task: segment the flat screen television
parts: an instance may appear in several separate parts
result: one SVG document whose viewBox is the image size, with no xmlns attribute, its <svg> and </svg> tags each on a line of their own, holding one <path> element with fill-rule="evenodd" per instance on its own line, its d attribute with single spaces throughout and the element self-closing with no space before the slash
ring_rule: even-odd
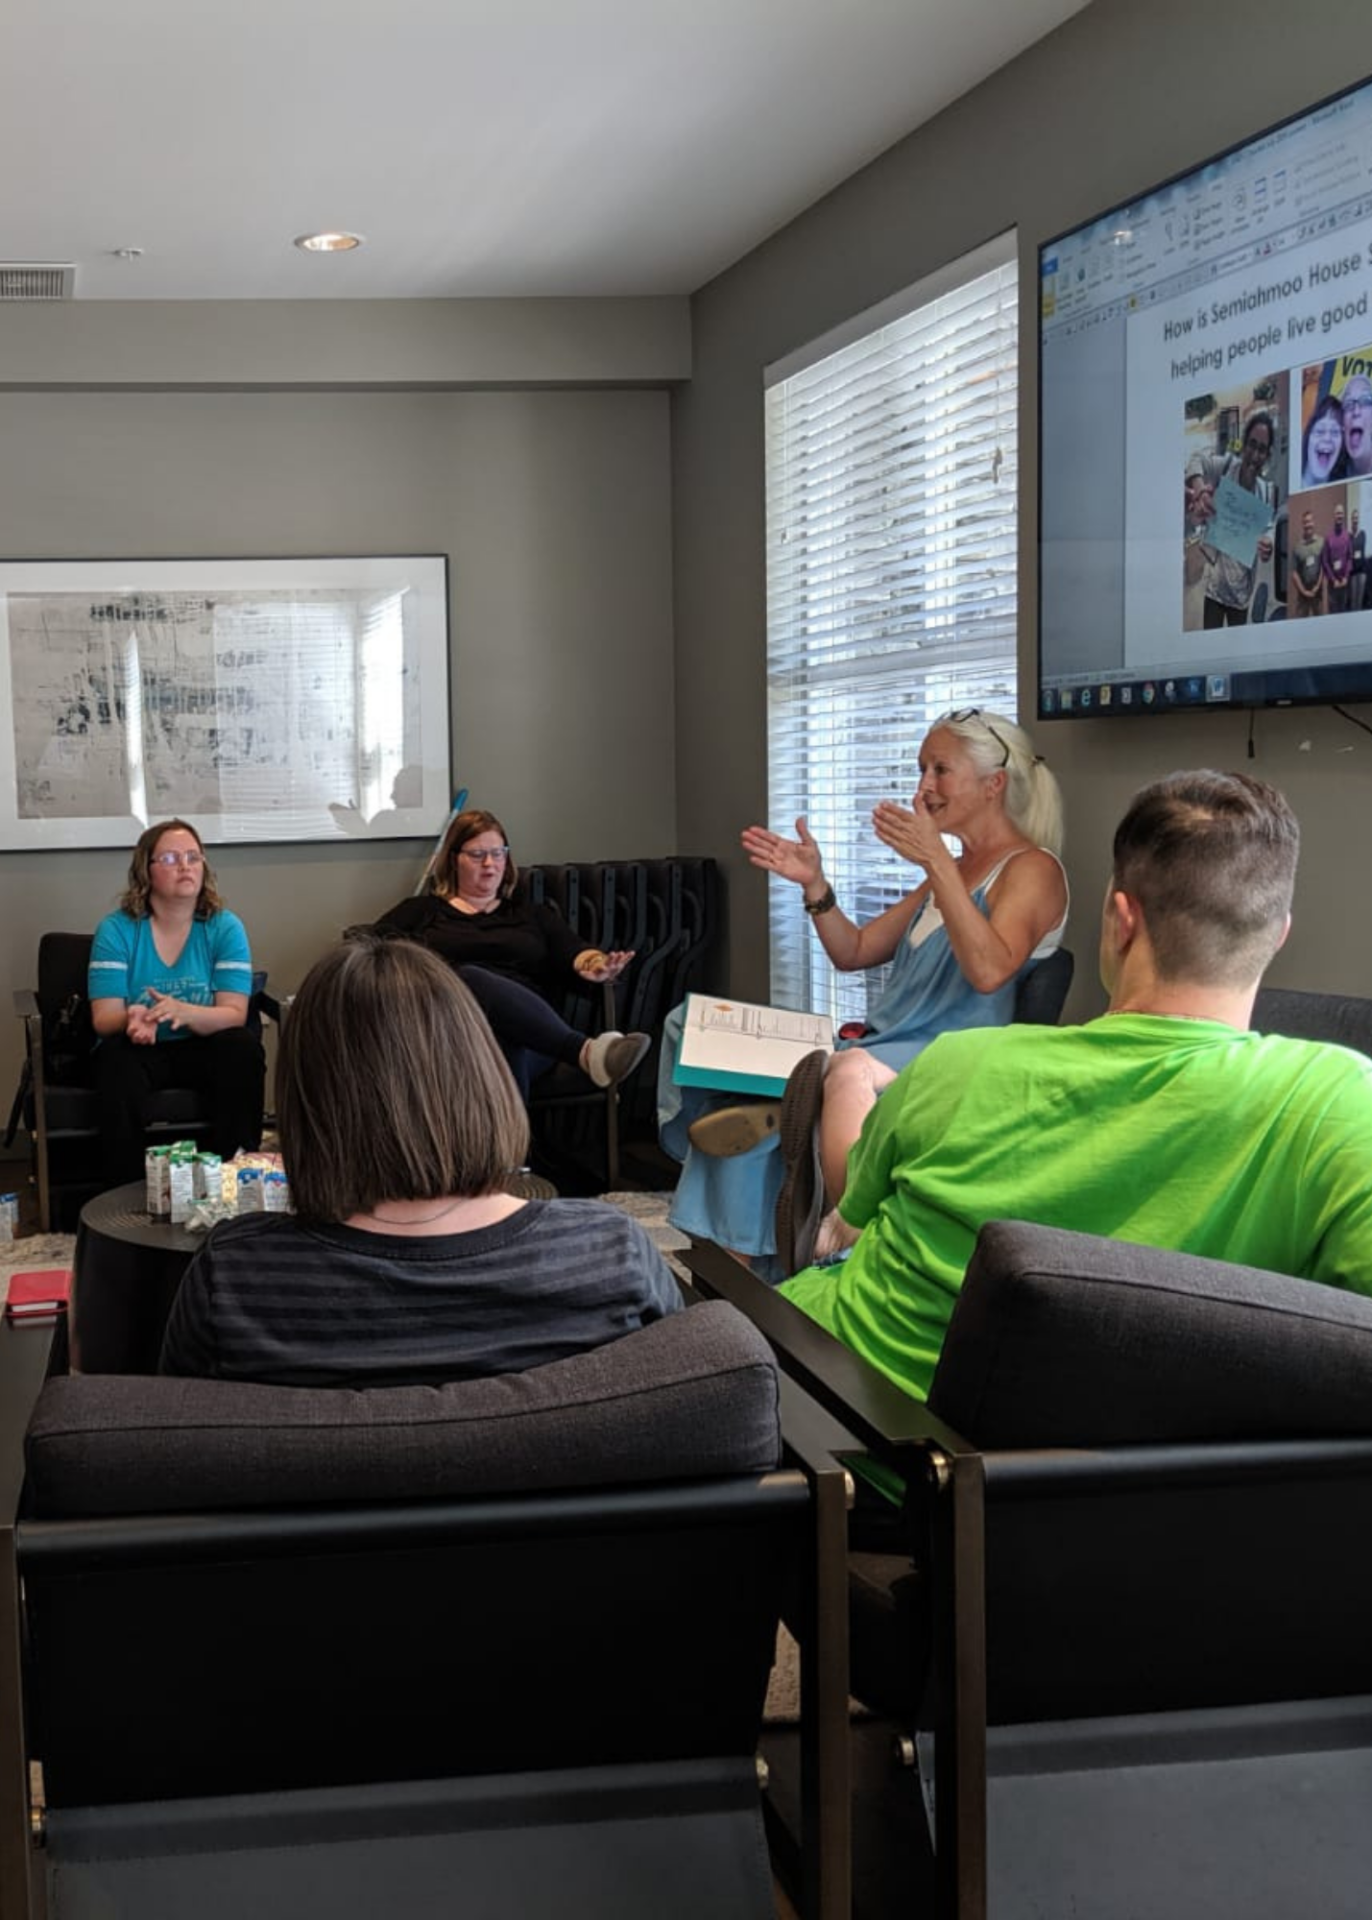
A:
<svg viewBox="0 0 1372 1920">
<path fill-rule="evenodd" d="M 1363 82 L 1040 247 L 1039 717 L 1047 719 L 1372 700 L 1372 261 L 1372 81 Z"/>
</svg>

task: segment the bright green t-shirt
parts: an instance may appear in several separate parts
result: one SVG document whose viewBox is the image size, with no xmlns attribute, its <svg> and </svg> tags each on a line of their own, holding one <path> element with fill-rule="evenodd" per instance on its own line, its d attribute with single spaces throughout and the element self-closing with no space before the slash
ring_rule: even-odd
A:
<svg viewBox="0 0 1372 1920">
<path fill-rule="evenodd" d="M 1216 1022 L 1121 1013 L 1075 1028 L 1010 1027 L 948 1034 L 934 1041 L 881 1095 L 851 1156 L 841 1215 L 863 1233 L 848 1260 L 837 1267 L 805 1269 L 780 1291 L 916 1398 L 926 1397 L 950 1316 L 981 1224 L 1016 1219 L 1252 1265 L 1372 1294 L 1372 1061 L 1348 1049 L 1237 1030 Z"/>
</svg>

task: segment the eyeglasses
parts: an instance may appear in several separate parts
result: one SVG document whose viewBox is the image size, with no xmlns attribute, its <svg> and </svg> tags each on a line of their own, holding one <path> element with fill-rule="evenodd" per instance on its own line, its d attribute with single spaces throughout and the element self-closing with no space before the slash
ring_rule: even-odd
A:
<svg viewBox="0 0 1372 1920">
<path fill-rule="evenodd" d="M 460 850 L 460 857 L 473 864 L 502 863 L 509 857 L 510 849 L 507 845 L 494 848 L 478 849 L 464 847 Z"/>
<path fill-rule="evenodd" d="M 935 723 L 935 727 L 948 723 L 958 725 L 975 720 L 996 742 L 1002 748 L 1003 758 L 1000 764 L 1001 768 L 1007 767 L 1010 757 L 1010 747 L 996 729 L 983 717 L 981 708 L 969 707 L 948 712 Z"/>
<path fill-rule="evenodd" d="M 1372 397 L 1355 396 L 1350 398 L 1345 398 L 1342 402 L 1342 410 L 1344 414 L 1351 412 L 1363 413 L 1372 410 Z"/>
<path fill-rule="evenodd" d="M 204 855 L 197 851 L 167 851 L 154 854 L 151 863 L 169 869 L 185 866 L 191 870 L 204 865 Z"/>
</svg>

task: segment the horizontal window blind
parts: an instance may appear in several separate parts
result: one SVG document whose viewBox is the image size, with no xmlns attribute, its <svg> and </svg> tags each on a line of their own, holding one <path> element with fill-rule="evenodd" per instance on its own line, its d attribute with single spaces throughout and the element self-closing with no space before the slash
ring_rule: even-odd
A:
<svg viewBox="0 0 1372 1920">
<path fill-rule="evenodd" d="M 1011 235 L 939 279 L 939 291 L 912 289 L 895 315 L 885 306 L 880 324 L 774 380 L 766 394 L 769 817 L 774 829 L 789 832 L 802 814 L 824 853 L 825 869 L 846 912 L 863 922 L 917 885 L 922 875 L 881 846 L 871 829 L 871 809 L 883 796 L 907 800 L 918 782 L 918 746 L 932 719 L 962 704 L 1016 711 L 1017 276 Z M 881 989 L 884 972 L 836 977 L 790 884 L 773 881 L 771 908 L 772 993 L 775 1002 L 860 1020 Z"/>
</svg>

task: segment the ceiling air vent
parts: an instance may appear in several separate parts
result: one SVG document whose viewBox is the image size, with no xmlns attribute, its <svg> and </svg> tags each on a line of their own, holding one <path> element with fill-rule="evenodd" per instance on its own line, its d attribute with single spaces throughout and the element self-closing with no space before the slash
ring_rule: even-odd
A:
<svg viewBox="0 0 1372 1920">
<path fill-rule="evenodd" d="M 0 302 L 22 302 L 69 300 L 74 296 L 75 269 L 74 264 L 10 262 L 0 261 Z"/>
</svg>

